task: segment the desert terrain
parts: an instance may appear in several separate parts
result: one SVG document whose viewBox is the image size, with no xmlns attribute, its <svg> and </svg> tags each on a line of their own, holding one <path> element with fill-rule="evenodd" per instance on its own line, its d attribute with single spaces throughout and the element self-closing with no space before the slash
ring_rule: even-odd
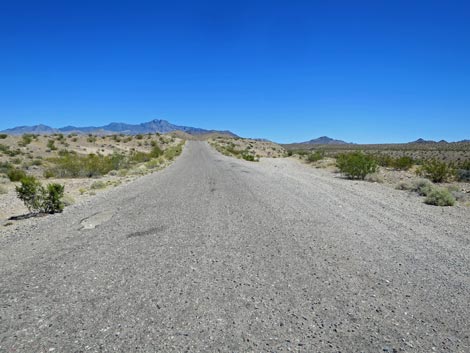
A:
<svg viewBox="0 0 470 353">
<path fill-rule="evenodd" d="M 459 204 L 453 207 L 438 207 L 426 204 L 413 193 L 362 180 L 349 180 L 327 169 L 314 167 L 295 158 L 264 158 L 254 162 L 222 155 L 206 142 L 188 141 L 181 156 L 167 168 L 115 187 L 66 208 L 63 213 L 23 220 L 3 229 L 0 239 L 0 265 L 2 306 L 0 310 L 0 350 L 29 352 L 74 351 L 126 351 L 205 352 L 209 351 L 310 352 L 469 352 L 468 324 L 470 288 L 469 273 L 470 236 L 469 207 Z"/>
</svg>

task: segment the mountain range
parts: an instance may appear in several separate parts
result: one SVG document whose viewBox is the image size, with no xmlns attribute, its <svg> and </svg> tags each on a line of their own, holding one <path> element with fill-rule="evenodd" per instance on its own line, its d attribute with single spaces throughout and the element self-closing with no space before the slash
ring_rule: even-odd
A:
<svg viewBox="0 0 470 353">
<path fill-rule="evenodd" d="M 181 131 L 191 135 L 199 135 L 211 133 L 221 133 L 227 135 L 236 137 L 236 135 L 229 131 L 209 130 L 192 127 L 175 125 L 165 120 L 156 119 L 151 121 L 139 124 L 118 123 L 114 122 L 103 126 L 89 126 L 85 127 L 67 126 L 59 128 L 53 128 L 49 126 L 41 124 L 32 126 L 20 126 L 0 131 L 3 133 L 14 135 L 19 135 L 27 133 L 40 134 L 67 133 L 80 133 L 109 134 L 115 134 L 115 133 L 132 135 L 150 133 L 166 133 L 176 131 Z"/>
</svg>

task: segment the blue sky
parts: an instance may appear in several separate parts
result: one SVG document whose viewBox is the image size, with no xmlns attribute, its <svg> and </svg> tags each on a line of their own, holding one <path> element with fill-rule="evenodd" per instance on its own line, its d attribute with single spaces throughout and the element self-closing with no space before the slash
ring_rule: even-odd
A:
<svg viewBox="0 0 470 353">
<path fill-rule="evenodd" d="M 243 1 L 19 1 L 0 1 L 0 128 L 42 123 L 56 127 L 67 125 L 101 125 L 116 121 L 138 123 L 160 118 L 178 124 L 214 129 L 228 129 L 242 136 L 267 138 L 280 142 L 304 141 L 322 135 L 360 143 L 389 142 L 406 142 L 417 138 L 457 140 L 470 138 L 470 3 L 466 1 L 415 1 L 411 0 L 369 1 Z"/>
</svg>

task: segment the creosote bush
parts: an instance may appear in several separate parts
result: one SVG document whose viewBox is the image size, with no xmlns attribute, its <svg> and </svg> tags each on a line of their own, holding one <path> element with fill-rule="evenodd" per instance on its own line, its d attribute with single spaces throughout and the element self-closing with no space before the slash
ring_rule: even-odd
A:
<svg viewBox="0 0 470 353">
<path fill-rule="evenodd" d="M 95 154 L 84 155 L 79 155 L 74 152 L 64 151 L 60 151 L 58 157 L 48 159 L 55 165 L 44 172 L 44 177 L 74 178 L 72 177 L 95 177 L 107 174 L 110 170 L 117 170 L 127 166 L 129 162 L 125 156 L 117 153 L 108 156 L 104 156 Z"/>
<path fill-rule="evenodd" d="M 52 140 L 48 140 L 47 146 L 51 151 L 53 150 L 57 150 L 57 147 L 55 145 L 55 141 L 51 139 Z"/>
<path fill-rule="evenodd" d="M 55 213 L 62 212 L 64 205 L 62 199 L 64 195 L 64 186 L 59 184 L 50 184 L 46 187 L 42 186 L 38 180 L 32 176 L 27 176 L 21 179 L 21 185 L 16 187 L 17 196 L 21 199 L 30 212 Z"/>
<path fill-rule="evenodd" d="M 10 180 L 10 181 L 15 182 L 19 181 L 23 178 L 26 177 L 26 173 L 23 170 L 15 168 L 9 168 L 7 172 L 7 175 Z"/>
<path fill-rule="evenodd" d="M 431 160 L 426 162 L 417 170 L 417 174 L 427 178 L 437 183 L 444 182 L 448 180 L 455 174 L 455 170 L 452 166 L 447 164 L 447 163 L 436 160 Z"/>
<path fill-rule="evenodd" d="M 325 156 L 325 152 L 323 151 L 315 151 L 315 152 L 308 155 L 307 157 L 307 161 L 310 162 L 316 162 L 323 159 Z"/>
<path fill-rule="evenodd" d="M 345 174 L 347 178 L 354 179 L 359 179 L 363 180 L 368 174 L 375 173 L 378 169 L 377 163 L 374 158 L 361 152 L 353 152 L 341 154 L 337 156 L 337 166 L 341 173 Z"/>
<path fill-rule="evenodd" d="M 407 156 L 403 156 L 396 159 L 394 159 L 392 163 L 392 167 L 399 170 L 407 170 L 411 168 L 414 164 L 415 162 L 413 159 L 413 158 Z"/>
</svg>

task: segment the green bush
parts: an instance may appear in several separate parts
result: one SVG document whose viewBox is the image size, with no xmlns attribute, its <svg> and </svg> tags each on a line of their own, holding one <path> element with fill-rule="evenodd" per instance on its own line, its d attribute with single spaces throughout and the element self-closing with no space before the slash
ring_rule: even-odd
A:
<svg viewBox="0 0 470 353">
<path fill-rule="evenodd" d="M 58 157 L 49 159 L 54 165 L 45 171 L 48 177 L 70 178 L 71 177 L 95 177 L 107 174 L 112 170 L 116 170 L 127 167 L 129 163 L 128 159 L 124 155 L 116 153 L 106 156 L 91 154 L 83 156 L 74 152 L 60 151 Z"/>
<path fill-rule="evenodd" d="M 170 160 L 174 159 L 175 157 L 180 155 L 182 152 L 182 148 L 184 143 L 182 143 L 175 146 L 174 146 L 167 148 L 164 152 L 164 157 Z"/>
<path fill-rule="evenodd" d="M 307 161 L 310 162 L 316 162 L 323 159 L 325 155 L 325 152 L 323 151 L 315 151 L 315 152 L 308 155 L 307 157 Z"/>
<path fill-rule="evenodd" d="M 442 188 L 433 188 L 428 194 L 424 202 L 427 204 L 431 205 L 442 206 L 453 206 L 455 203 L 455 199 L 454 197 L 449 190 Z"/>
<path fill-rule="evenodd" d="M 16 191 L 18 196 L 24 203 L 30 212 L 35 211 L 40 211 L 43 200 L 42 198 L 43 194 L 42 186 L 38 180 L 32 176 L 26 176 L 21 179 L 21 185 L 16 187 Z"/>
<path fill-rule="evenodd" d="M 20 146 L 25 146 L 31 143 L 34 136 L 35 135 L 28 134 L 24 134 L 22 135 L 22 139 L 19 143 Z"/>
<path fill-rule="evenodd" d="M 6 175 L 11 168 L 12 168 L 12 164 L 8 162 L 0 162 L 0 173 L 1 173 Z"/>
<path fill-rule="evenodd" d="M 413 191 L 417 193 L 421 196 L 427 196 L 433 189 L 434 191 L 434 187 L 432 183 L 425 179 L 420 179 L 415 181 L 414 181 L 411 186 L 410 190 Z"/>
<path fill-rule="evenodd" d="M 337 166 L 341 173 L 345 174 L 347 178 L 354 179 L 363 179 L 369 174 L 376 172 L 378 168 L 377 164 L 373 157 L 366 155 L 361 152 L 353 152 L 341 154 L 337 156 Z"/>
<path fill-rule="evenodd" d="M 407 170 L 411 168 L 414 164 L 415 162 L 412 157 L 407 156 L 403 156 L 393 160 L 392 165 L 393 168 L 400 170 Z"/>
<path fill-rule="evenodd" d="M 436 160 L 431 160 L 425 162 L 417 171 L 418 174 L 438 183 L 447 181 L 456 173 L 453 167 L 447 163 Z"/>
<path fill-rule="evenodd" d="M 10 180 L 10 181 L 15 182 L 20 181 L 21 179 L 26 177 L 26 173 L 22 170 L 15 168 L 11 168 L 7 171 L 7 175 Z"/>
<path fill-rule="evenodd" d="M 150 153 L 150 157 L 153 158 L 157 158 L 162 155 L 163 155 L 163 152 L 158 145 L 155 144 L 155 145 L 152 144 L 153 147 Z M 153 140 L 152 142 L 154 142 Z"/>
<path fill-rule="evenodd" d="M 0 144 L 0 152 L 5 154 L 9 154 L 10 150 L 9 146 L 2 144 Z"/>
<path fill-rule="evenodd" d="M 32 176 L 27 176 L 21 180 L 21 185 L 16 187 L 17 196 L 22 200 L 30 212 L 56 213 L 63 211 L 64 205 L 62 199 L 64 195 L 64 186 L 59 184 L 49 184 L 45 189 L 37 179 Z"/>
<path fill-rule="evenodd" d="M 55 145 L 55 141 L 53 140 L 48 140 L 47 146 L 51 151 L 53 150 L 57 150 L 57 147 Z"/>
<path fill-rule="evenodd" d="M 63 196 L 64 198 L 64 186 L 59 184 L 54 183 L 46 185 L 48 186 L 43 191 L 43 195 L 42 212 L 49 213 L 49 214 L 58 213 L 62 212 L 64 207 Z"/>
<path fill-rule="evenodd" d="M 254 156 L 250 154 L 246 153 L 244 153 L 243 155 L 242 153 L 242 158 L 247 161 L 255 162 L 256 160 Z"/>
<path fill-rule="evenodd" d="M 5 139 L 9 136 L 6 134 L 2 134 L 4 133 L 0 134 L 0 139 Z"/>
</svg>

